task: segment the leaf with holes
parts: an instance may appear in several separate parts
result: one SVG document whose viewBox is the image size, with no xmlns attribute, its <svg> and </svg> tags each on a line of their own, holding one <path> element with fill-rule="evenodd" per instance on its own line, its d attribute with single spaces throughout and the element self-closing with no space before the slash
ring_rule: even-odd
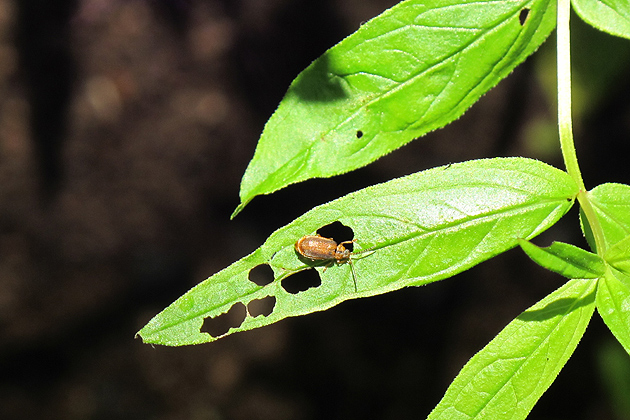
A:
<svg viewBox="0 0 630 420">
<path fill-rule="evenodd" d="M 626 0 L 573 0 L 572 3 L 575 10 L 582 19 L 598 29 L 613 35 L 630 38 L 630 3 Z"/>
<path fill-rule="evenodd" d="M 554 242 L 548 247 L 539 247 L 530 242 L 520 239 L 519 244 L 523 250 L 534 262 L 547 269 L 570 279 L 592 279 L 601 277 L 605 271 L 605 264 L 601 257 L 597 255 L 572 245 L 560 242 Z"/>
<path fill-rule="evenodd" d="M 361 190 L 315 208 L 272 234 L 260 248 L 195 287 L 151 320 L 139 333 L 145 342 L 173 345 L 195 344 L 214 340 L 218 335 L 204 327 L 204 321 L 228 312 L 236 318 L 227 333 L 252 329 L 290 317 L 327 309 L 347 299 L 375 295 L 413 285 L 422 285 L 452 276 L 517 245 L 517 238 L 532 238 L 555 223 L 572 205 L 577 193 L 577 186 L 566 173 L 541 162 L 523 158 L 498 158 L 465 162 L 432 169 Z M 294 248 L 295 241 L 337 221 L 353 230 L 355 251 L 347 263 L 313 262 L 301 258 Z M 288 291 L 287 283 L 297 272 L 314 268 L 320 273 L 321 281 L 304 291 Z M 250 310 L 250 302 L 273 297 L 273 306 L 268 315 L 254 316 Z M 274 277 L 268 281 L 250 280 L 250 272 L 257 277 L 263 266 L 271 267 Z"/>
<path fill-rule="evenodd" d="M 448 389 L 442 400 L 429 416 L 428 420 L 466 419 L 470 420 L 525 419 L 539 398 L 555 379 L 577 346 L 593 314 L 597 280 L 571 280 L 520 315 L 467 363 Z"/>
<path fill-rule="evenodd" d="M 271 193 L 290 184 L 316 177 L 328 177 L 347 172 L 365 165 L 428 132 L 444 126 L 459 117 L 486 92 L 494 86 L 540 46 L 555 26 L 555 2 L 547 0 L 494 1 L 464 0 L 410 0 L 402 2 L 361 26 L 359 30 L 329 50 L 314 62 L 295 79 L 278 108 L 265 126 L 254 156 L 243 177 L 240 194 L 241 202 L 236 214 L 256 195 Z"/>
</svg>

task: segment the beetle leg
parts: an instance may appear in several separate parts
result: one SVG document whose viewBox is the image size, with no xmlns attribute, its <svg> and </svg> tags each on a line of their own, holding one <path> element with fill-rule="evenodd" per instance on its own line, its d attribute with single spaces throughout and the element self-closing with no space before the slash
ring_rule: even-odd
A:
<svg viewBox="0 0 630 420">
<path fill-rule="evenodd" d="M 351 259 L 348 259 L 348 262 L 351 268 L 353 279 L 355 291 L 355 293 L 358 292 L 356 279 L 356 275 L 354 267 L 354 265 Z"/>
</svg>

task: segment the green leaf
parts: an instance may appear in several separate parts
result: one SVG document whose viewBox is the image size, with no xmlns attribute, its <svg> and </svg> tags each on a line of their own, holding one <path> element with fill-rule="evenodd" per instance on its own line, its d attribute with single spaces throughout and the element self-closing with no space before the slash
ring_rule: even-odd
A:
<svg viewBox="0 0 630 420">
<path fill-rule="evenodd" d="M 594 27 L 610 34 L 626 38 L 630 38 L 630 3 L 626 0 L 573 0 L 572 3 L 575 10 L 582 19 Z"/>
<path fill-rule="evenodd" d="M 598 186 L 588 192 L 587 196 L 593 207 L 602 229 L 607 249 L 630 235 L 630 186 L 622 184 L 611 183 L 607 183 Z M 582 213 L 580 215 L 582 229 L 591 248 L 595 250 L 596 248 L 590 228 L 587 223 L 584 223 L 584 217 Z"/>
<path fill-rule="evenodd" d="M 602 318 L 613 334 L 630 355 L 630 288 L 620 280 L 618 274 L 613 270 L 607 270 L 605 277 L 601 279 L 597 292 L 597 309 Z"/>
<path fill-rule="evenodd" d="M 577 193 L 577 186 L 566 173 L 538 161 L 521 158 L 499 158 L 466 162 L 436 168 L 370 187 L 315 208 L 272 234 L 260 248 L 195 287 L 150 321 L 139 333 L 145 342 L 173 345 L 195 344 L 217 339 L 200 330 L 205 318 L 218 316 L 233 307 L 235 312 L 241 311 L 242 317 L 228 333 L 247 330 L 272 323 L 284 318 L 327 309 L 347 299 L 375 295 L 412 285 L 421 285 L 452 276 L 515 246 L 518 238 L 531 238 L 551 226 L 570 208 Z M 354 257 L 351 264 L 335 264 L 324 270 L 320 263 L 316 268 L 321 275 L 321 285 L 296 294 L 288 293 L 282 285 L 293 274 L 314 266 L 298 258 L 293 245 L 301 236 L 313 234 L 320 228 L 337 221 L 352 229 L 356 240 L 355 251 L 371 251 Z M 268 265 L 273 271 L 275 280 L 264 286 L 259 286 L 248 279 L 250 271 L 260 265 Z M 253 301 L 267 298 L 275 300 L 273 310 L 266 316 L 254 316 L 242 310 Z M 355 271 L 358 292 L 355 292 L 352 267 Z"/>
<path fill-rule="evenodd" d="M 256 195 L 271 193 L 290 184 L 316 177 L 329 177 L 361 167 L 415 139 L 456 119 L 540 46 L 555 26 L 555 1 L 549 0 L 492 1 L 465 0 L 412 0 L 402 2 L 361 26 L 359 30 L 326 52 L 296 78 L 276 111 L 265 126 L 254 156 L 243 177 L 240 194 L 241 202 L 235 215 Z"/>
<path fill-rule="evenodd" d="M 627 276 L 630 276 L 630 236 L 629 236 L 607 249 L 604 255 L 604 259 L 613 267 Z M 629 282 L 627 286 L 630 286 Z"/>
<path fill-rule="evenodd" d="M 560 242 L 554 242 L 548 247 L 539 247 L 526 240 L 520 239 L 519 244 L 525 253 L 536 263 L 547 269 L 570 279 L 592 279 L 601 277 L 604 273 L 606 268 L 604 261 L 597 255 L 572 245 Z"/>
<path fill-rule="evenodd" d="M 575 349 L 587 326 L 594 310 L 596 280 L 571 280 L 523 313 L 513 321 L 467 363 L 449 387 L 441 401 L 429 416 L 429 420 L 452 420 L 456 419 L 477 420 L 525 419 L 538 399 L 552 383 Z"/>
</svg>

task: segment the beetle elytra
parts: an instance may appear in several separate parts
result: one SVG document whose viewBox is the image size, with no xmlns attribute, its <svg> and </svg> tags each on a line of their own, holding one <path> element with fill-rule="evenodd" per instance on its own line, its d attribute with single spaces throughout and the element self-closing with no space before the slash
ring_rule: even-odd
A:
<svg viewBox="0 0 630 420">
<path fill-rule="evenodd" d="M 344 241 L 338 244 L 331 238 L 326 238 L 319 235 L 306 235 L 299 239 L 295 244 L 295 251 L 303 257 L 312 261 L 330 261 L 324 269 L 334 263 L 341 264 L 347 262 L 350 264 L 354 282 L 355 292 L 357 291 L 356 275 L 352 261 L 351 256 L 355 254 L 343 245 L 352 243 L 357 240 Z"/>
</svg>

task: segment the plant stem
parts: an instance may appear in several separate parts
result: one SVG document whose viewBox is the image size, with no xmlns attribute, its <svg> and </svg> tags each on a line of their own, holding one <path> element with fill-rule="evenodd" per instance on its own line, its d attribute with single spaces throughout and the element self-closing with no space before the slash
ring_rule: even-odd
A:
<svg viewBox="0 0 630 420">
<path fill-rule="evenodd" d="M 601 255 L 605 250 L 605 242 L 601 226 L 586 191 L 577 159 L 572 129 L 571 100 L 571 68 L 570 45 L 570 0 L 558 0 L 557 5 L 557 67 L 558 89 L 558 120 L 561 149 L 567 172 L 574 180 L 578 186 L 579 192 L 577 198 L 584 214 L 592 230 L 597 251 Z"/>
<path fill-rule="evenodd" d="M 575 149 L 572 128 L 571 105 L 571 71 L 570 67 L 571 63 L 570 52 L 570 30 L 569 26 L 570 14 L 570 0 L 558 0 L 557 21 L 557 67 L 558 89 L 558 115 L 559 133 L 562 153 L 566 168 L 568 173 L 578 185 L 580 191 L 585 189 L 578 163 Z"/>
</svg>

